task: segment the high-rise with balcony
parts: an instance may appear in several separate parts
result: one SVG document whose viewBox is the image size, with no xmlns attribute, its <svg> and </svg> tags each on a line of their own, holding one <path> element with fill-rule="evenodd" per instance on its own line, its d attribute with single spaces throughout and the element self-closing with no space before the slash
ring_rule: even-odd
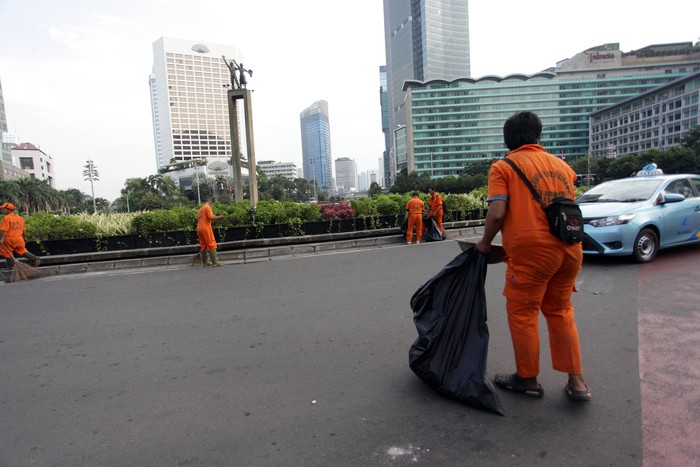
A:
<svg viewBox="0 0 700 467">
<path fill-rule="evenodd" d="M 309 181 L 314 181 L 317 189 L 327 194 L 333 192 L 333 171 L 328 102 L 320 99 L 304 110 L 300 115 L 303 166 L 304 178 Z"/>
<path fill-rule="evenodd" d="M 231 83 L 229 70 L 222 58 L 241 61 L 241 54 L 235 46 L 162 37 L 153 43 L 153 69 L 149 79 L 151 94 L 152 114 L 157 168 L 162 168 L 172 162 L 183 162 L 191 160 L 203 159 L 209 162 L 219 160 L 229 162 L 232 153 L 227 97 L 227 87 Z"/>
<path fill-rule="evenodd" d="M 395 162 L 388 164 L 398 171 L 407 167 L 405 155 L 400 153 L 397 146 L 397 134 L 406 124 L 403 83 L 407 80 L 425 81 L 442 80 L 450 81 L 457 78 L 470 76 L 469 32 L 468 19 L 468 0 L 384 0 L 384 22 L 386 61 L 386 73 L 389 113 L 389 126 L 392 137 L 392 148 L 389 157 L 393 157 Z"/>
</svg>

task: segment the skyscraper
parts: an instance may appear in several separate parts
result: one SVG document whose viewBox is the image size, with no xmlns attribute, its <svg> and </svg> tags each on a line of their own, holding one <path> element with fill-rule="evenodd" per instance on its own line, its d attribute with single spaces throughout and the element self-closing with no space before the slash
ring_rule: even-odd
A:
<svg viewBox="0 0 700 467">
<path fill-rule="evenodd" d="M 390 187 L 394 183 L 395 165 L 395 159 L 390 157 L 392 145 L 392 133 L 389 121 L 389 111 L 390 107 L 389 103 L 387 83 L 386 66 L 380 66 L 380 98 L 381 116 L 382 130 L 384 137 L 385 148 L 383 152 L 383 166 L 380 167 L 385 186 Z"/>
<path fill-rule="evenodd" d="M 300 114 L 303 166 L 304 178 L 309 181 L 315 181 L 316 187 L 325 193 L 330 193 L 333 189 L 333 172 L 328 102 L 320 99 L 307 108 Z"/>
<path fill-rule="evenodd" d="M 357 189 L 357 165 L 354 159 L 346 157 L 342 157 L 335 160 L 336 183 L 339 193 L 348 193 Z"/>
<path fill-rule="evenodd" d="M 199 159 L 229 161 L 231 154 L 231 143 L 227 96 L 227 86 L 231 83 L 229 70 L 222 58 L 240 60 L 242 54 L 233 46 L 162 37 L 153 43 L 154 65 L 149 80 L 151 92 L 152 113 L 157 167 L 162 168 L 173 160 L 177 162 Z"/>
<path fill-rule="evenodd" d="M 5 111 L 4 100 L 1 83 L 0 84 L 0 138 L 8 132 L 8 128 L 6 116 Z M 0 161 L 7 164 L 7 165 L 11 165 L 11 159 L 10 146 L 4 139 L 0 139 L 0 150 L 1 150 Z"/>
<path fill-rule="evenodd" d="M 397 149 L 394 132 L 406 125 L 403 84 L 405 80 L 428 81 L 441 79 L 449 81 L 456 78 L 470 76 L 469 34 L 468 19 L 468 0 L 384 0 L 384 18 L 386 61 L 386 71 L 389 111 L 389 127 L 392 134 L 392 149 L 390 156 L 398 160 L 405 160 L 405 156 L 396 153 Z M 396 164 L 395 171 L 407 167 L 405 163 Z"/>
</svg>

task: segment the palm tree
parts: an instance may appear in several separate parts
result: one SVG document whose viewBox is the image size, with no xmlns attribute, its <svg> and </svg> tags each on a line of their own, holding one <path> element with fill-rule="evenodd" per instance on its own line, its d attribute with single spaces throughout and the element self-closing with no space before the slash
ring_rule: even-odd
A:
<svg viewBox="0 0 700 467">
<path fill-rule="evenodd" d="M 97 208 L 95 199 L 94 186 L 93 181 L 99 181 L 99 174 L 97 168 L 94 164 L 92 160 L 88 160 L 86 165 L 84 167 L 83 175 L 85 180 L 89 180 L 91 184 L 91 187 L 93 202 L 94 213 L 96 213 Z"/>
</svg>

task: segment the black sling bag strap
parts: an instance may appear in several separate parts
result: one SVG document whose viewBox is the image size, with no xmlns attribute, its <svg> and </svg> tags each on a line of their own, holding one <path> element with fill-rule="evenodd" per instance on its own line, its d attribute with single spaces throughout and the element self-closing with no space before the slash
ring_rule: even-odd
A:
<svg viewBox="0 0 700 467">
<path fill-rule="evenodd" d="M 583 235 L 583 223 L 582 214 L 579 207 L 574 200 L 563 197 L 554 198 L 550 204 L 544 205 L 541 197 L 524 174 L 514 162 L 506 157 L 502 159 L 511 166 L 525 184 L 545 213 L 548 221 L 551 233 L 556 237 L 569 244 L 581 243 Z"/>
</svg>

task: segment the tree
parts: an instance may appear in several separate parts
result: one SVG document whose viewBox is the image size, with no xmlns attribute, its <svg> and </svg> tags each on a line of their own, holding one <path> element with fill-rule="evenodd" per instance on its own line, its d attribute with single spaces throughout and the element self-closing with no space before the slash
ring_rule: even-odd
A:
<svg viewBox="0 0 700 467">
<path fill-rule="evenodd" d="M 61 199 L 61 208 L 69 213 L 76 212 L 80 206 L 84 203 L 85 199 L 85 195 L 80 190 L 73 188 L 67 189 L 59 192 Z"/>
<path fill-rule="evenodd" d="M 694 151 L 696 155 L 700 155 L 700 126 L 697 126 L 689 131 L 689 132 L 683 139 L 681 144 L 686 147 Z"/>
<path fill-rule="evenodd" d="M 84 180 L 89 180 L 91 185 L 91 190 L 93 201 L 93 212 L 96 213 L 97 207 L 95 200 L 94 185 L 93 181 L 99 181 L 99 174 L 97 168 L 91 159 L 85 164 L 83 172 Z"/>
<path fill-rule="evenodd" d="M 375 195 L 381 194 L 382 192 L 381 186 L 376 182 L 372 182 L 368 190 L 368 197 L 372 197 Z"/>
</svg>

